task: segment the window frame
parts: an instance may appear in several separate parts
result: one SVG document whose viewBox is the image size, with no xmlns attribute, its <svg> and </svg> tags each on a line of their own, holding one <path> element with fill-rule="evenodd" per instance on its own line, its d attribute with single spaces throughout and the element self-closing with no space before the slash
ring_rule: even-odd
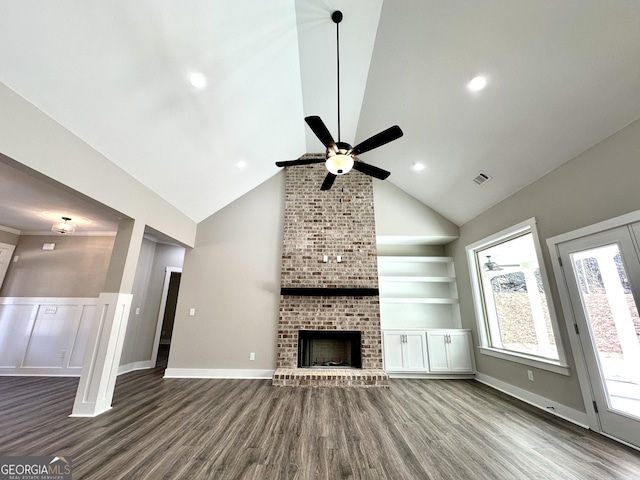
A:
<svg viewBox="0 0 640 480">
<path fill-rule="evenodd" d="M 550 288 L 537 230 L 535 218 L 531 218 L 513 226 L 500 231 L 466 246 L 467 259 L 468 263 L 473 301 L 479 340 L 479 350 L 482 354 L 569 376 L 570 373 L 559 330 L 555 307 L 550 292 Z M 492 346 L 491 341 L 490 320 L 487 316 L 480 276 L 480 267 L 477 252 L 521 236 L 531 232 L 539 268 L 551 324 L 558 356 L 558 360 L 535 356 Z"/>
</svg>

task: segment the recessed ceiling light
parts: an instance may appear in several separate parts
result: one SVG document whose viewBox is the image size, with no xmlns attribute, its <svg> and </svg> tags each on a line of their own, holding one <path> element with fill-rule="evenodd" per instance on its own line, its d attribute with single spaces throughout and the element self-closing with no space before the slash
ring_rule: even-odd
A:
<svg viewBox="0 0 640 480">
<path fill-rule="evenodd" d="M 242 169 L 246 167 L 247 166 L 247 162 L 243 160 L 241 160 L 237 162 L 236 165 L 238 169 Z"/>
<path fill-rule="evenodd" d="M 189 79 L 189 83 L 195 88 L 200 90 L 205 88 L 207 84 L 207 82 L 206 78 L 202 73 L 198 72 L 192 72 L 191 74 L 190 72 L 188 79 Z"/>
<path fill-rule="evenodd" d="M 425 169 L 425 165 L 423 163 L 419 162 L 414 162 L 412 166 L 412 169 L 417 172 L 419 172 Z"/>
<path fill-rule="evenodd" d="M 469 81 L 467 85 L 468 89 L 474 92 L 477 92 L 482 90 L 486 87 L 487 83 L 487 79 L 485 76 L 479 75 L 474 77 Z"/>
</svg>

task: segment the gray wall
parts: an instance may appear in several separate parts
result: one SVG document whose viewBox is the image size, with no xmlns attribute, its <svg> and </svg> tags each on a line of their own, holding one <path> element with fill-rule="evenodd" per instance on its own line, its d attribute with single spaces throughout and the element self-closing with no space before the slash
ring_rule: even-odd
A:
<svg viewBox="0 0 640 480">
<path fill-rule="evenodd" d="M 159 244 L 144 238 L 142 245 L 135 275 L 133 289 L 133 300 L 124 344 L 120 362 L 121 366 L 129 365 L 139 362 L 154 362 L 153 351 L 166 268 L 181 268 L 183 263 L 185 251 L 183 247 Z M 135 313 L 138 308 L 140 313 Z"/>
<path fill-rule="evenodd" d="M 584 405 L 574 367 L 572 355 L 546 243 L 547 238 L 640 209 L 640 190 L 637 185 L 640 174 L 640 120 L 636 122 L 587 151 L 460 227 L 460 239 L 449 244 L 446 249 L 449 255 L 454 255 L 463 326 L 474 331 L 475 346 L 477 343 L 477 331 L 472 300 L 468 266 L 465 251 L 465 246 L 531 217 L 536 217 L 546 267 L 551 284 L 553 300 L 561 331 L 561 340 L 568 355 L 572 373 L 569 377 L 535 369 L 535 382 L 527 381 L 527 371 L 530 367 L 476 353 L 477 368 L 479 372 L 584 412 Z"/>
<path fill-rule="evenodd" d="M 373 185 L 376 228 L 376 235 L 387 237 L 408 236 L 421 237 L 425 240 L 431 238 L 442 244 L 447 243 L 459 235 L 459 227 L 453 223 L 399 188 L 390 181 L 374 181 Z"/>
<path fill-rule="evenodd" d="M 186 252 L 169 359 L 169 368 L 231 369 L 274 369 L 276 361 L 276 346 L 280 280 L 284 194 L 284 173 L 279 173 L 198 225 L 195 248 Z M 249 352 L 256 352 L 256 361 L 249 361 Z M 189 316 L 189 308 L 196 308 L 196 316 Z"/>
<path fill-rule="evenodd" d="M 28 236 L 24 235 L 19 238 L 14 254 L 19 260 L 10 264 L 0 295 L 5 297 L 98 297 L 103 288 L 115 237 L 79 236 Z M 42 250 L 43 243 L 55 243 L 55 248 L 52 252 Z"/>
</svg>

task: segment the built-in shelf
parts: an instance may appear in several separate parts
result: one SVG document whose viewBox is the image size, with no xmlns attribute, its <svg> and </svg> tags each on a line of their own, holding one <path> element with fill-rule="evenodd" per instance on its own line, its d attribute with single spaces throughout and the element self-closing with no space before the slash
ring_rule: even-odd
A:
<svg viewBox="0 0 640 480">
<path fill-rule="evenodd" d="M 425 282 L 427 283 L 432 282 L 436 282 L 451 283 L 456 282 L 456 278 L 447 276 L 385 276 L 381 278 L 386 282 Z"/>
<path fill-rule="evenodd" d="M 453 257 L 429 256 L 378 256 L 378 263 L 397 263 L 401 262 L 418 263 L 449 263 L 453 261 Z"/>
<path fill-rule="evenodd" d="M 378 256 L 378 265 L 381 311 L 381 324 L 383 329 L 442 328 L 461 328 L 459 309 L 456 279 L 452 257 L 440 256 L 386 256 Z"/>
</svg>

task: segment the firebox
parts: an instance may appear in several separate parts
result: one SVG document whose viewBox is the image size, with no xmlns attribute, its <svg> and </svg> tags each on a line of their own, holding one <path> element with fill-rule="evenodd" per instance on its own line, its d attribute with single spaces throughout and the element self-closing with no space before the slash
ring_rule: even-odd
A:
<svg viewBox="0 0 640 480">
<path fill-rule="evenodd" d="M 361 331 L 354 331 L 298 330 L 298 368 L 362 368 L 361 351 Z"/>
</svg>

